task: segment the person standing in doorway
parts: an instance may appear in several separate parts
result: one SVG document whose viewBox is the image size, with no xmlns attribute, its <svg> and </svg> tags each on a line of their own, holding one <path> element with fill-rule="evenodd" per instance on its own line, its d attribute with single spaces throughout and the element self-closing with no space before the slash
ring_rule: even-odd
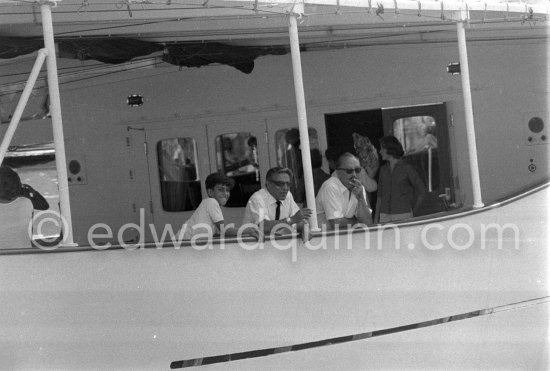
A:
<svg viewBox="0 0 550 371">
<path fill-rule="evenodd" d="M 379 223 L 395 222 L 413 217 L 419 210 L 425 196 L 426 190 L 425 186 L 418 174 L 413 167 L 405 162 L 402 158 L 404 153 L 403 148 L 398 139 L 392 136 L 386 136 L 380 139 L 381 151 L 380 149 L 381 158 L 385 163 L 380 169 L 378 184 L 377 201 L 374 222 Z"/>
</svg>

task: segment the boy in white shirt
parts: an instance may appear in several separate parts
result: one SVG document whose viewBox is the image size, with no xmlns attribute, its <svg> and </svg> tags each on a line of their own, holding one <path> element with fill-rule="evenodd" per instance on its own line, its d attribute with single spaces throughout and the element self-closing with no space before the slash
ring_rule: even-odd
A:
<svg viewBox="0 0 550 371">
<path fill-rule="evenodd" d="M 234 185 L 233 179 L 218 173 L 212 173 L 205 179 L 205 185 L 208 197 L 202 200 L 202 201 L 188 221 L 183 225 L 183 239 L 190 239 L 194 236 L 199 235 L 210 238 L 215 235 L 223 235 L 220 237 L 233 236 L 237 236 L 238 229 L 231 227 L 226 227 L 221 207 L 225 205 L 229 198 L 230 192 Z M 250 227 L 243 232 L 257 237 L 259 233 Z"/>
</svg>

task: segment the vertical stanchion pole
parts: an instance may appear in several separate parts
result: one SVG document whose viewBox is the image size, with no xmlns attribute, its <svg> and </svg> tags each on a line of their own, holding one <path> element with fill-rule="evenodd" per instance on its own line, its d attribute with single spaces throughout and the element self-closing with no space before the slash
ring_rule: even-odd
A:
<svg viewBox="0 0 550 371">
<path fill-rule="evenodd" d="M 70 203 L 64 139 L 62 122 L 60 98 L 57 70 L 56 56 L 51 8 L 49 3 L 41 4 L 41 12 L 45 47 L 47 51 L 47 73 L 50 103 L 50 113 L 52 118 L 53 134 L 55 150 L 55 156 L 58 179 L 60 203 L 61 215 L 64 228 L 63 245 L 74 246 Z"/>
<path fill-rule="evenodd" d="M 303 3 L 299 3 L 294 5 L 293 9 L 289 16 L 289 32 L 294 82 L 299 128 L 301 153 L 303 168 L 306 199 L 308 208 L 312 210 L 312 215 L 310 219 L 310 225 L 312 230 L 319 230 L 317 220 L 312 170 L 311 161 L 306 109 L 301 62 L 297 23 L 297 18 L 299 14 L 303 14 Z"/>
<path fill-rule="evenodd" d="M 466 11 L 461 11 L 461 21 L 457 22 L 457 31 L 459 52 L 460 64 L 460 69 L 465 115 L 466 129 L 471 177 L 473 193 L 473 208 L 480 208 L 484 206 L 482 201 L 480 181 L 474 123 L 472 100 L 471 93 L 469 71 L 468 60 L 466 43 L 465 28 L 466 22 L 468 15 Z"/>
</svg>

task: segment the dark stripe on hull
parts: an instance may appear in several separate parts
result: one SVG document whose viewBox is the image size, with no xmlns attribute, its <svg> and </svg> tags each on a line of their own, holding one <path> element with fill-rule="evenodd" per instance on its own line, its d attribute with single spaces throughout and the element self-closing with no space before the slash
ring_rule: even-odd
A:
<svg viewBox="0 0 550 371">
<path fill-rule="evenodd" d="M 515 310 L 531 306 L 550 302 L 550 296 L 546 296 L 496 307 L 478 310 L 469 312 L 416 323 L 402 326 L 351 335 L 326 339 L 317 341 L 297 344 L 290 346 L 277 347 L 229 354 L 175 361 L 170 364 L 171 369 L 185 368 L 204 365 L 227 362 L 251 358 L 255 358 L 288 352 L 315 348 L 329 345 L 338 344 L 360 340 L 402 332 L 472 318 L 509 310 Z"/>
</svg>

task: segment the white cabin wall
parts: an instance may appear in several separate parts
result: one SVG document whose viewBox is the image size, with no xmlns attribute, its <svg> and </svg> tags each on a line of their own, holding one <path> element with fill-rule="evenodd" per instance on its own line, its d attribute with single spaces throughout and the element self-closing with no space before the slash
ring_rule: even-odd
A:
<svg viewBox="0 0 550 371">
<path fill-rule="evenodd" d="M 475 121 L 482 192 L 485 202 L 490 202 L 518 191 L 529 185 L 538 183 L 547 179 L 549 170 L 548 157 L 549 94 L 547 82 L 548 76 L 547 45 L 543 42 L 529 42 L 525 42 L 487 44 L 477 43 L 469 47 L 470 65 L 473 91 L 472 96 Z M 527 124 L 530 117 L 540 115 L 545 121 L 545 130 L 537 135 L 529 132 Z M 537 141 L 542 144 L 531 144 L 527 141 L 528 136 L 539 137 L 546 133 L 546 142 Z M 531 163 L 537 165 L 534 172 L 528 171 Z"/>
<path fill-rule="evenodd" d="M 116 73 L 61 85 L 63 119 L 69 160 L 74 157 L 85 158 L 87 174 L 86 184 L 70 186 L 74 222 L 78 241 L 82 244 L 87 229 L 95 222 L 108 223 L 116 231 L 125 222 L 138 222 L 139 216 L 132 208 L 132 203 L 143 196 L 148 179 L 129 180 L 128 172 L 136 158 L 126 146 L 127 127 L 149 128 L 178 123 L 197 124 L 265 120 L 269 126 L 271 119 L 288 120 L 288 127 L 297 125 L 290 55 L 267 56 L 256 59 L 253 73 L 247 75 L 229 66 L 213 66 L 180 69 L 164 64 L 159 67 Z M 302 59 L 309 125 L 318 129 L 322 151 L 326 148 L 324 114 L 443 102 L 447 102 L 448 115 L 453 124 L 449 129 L 453 172 L 460 188 L 458 192 L 459 200 L 467 205 L 472 202 L 460 77 L 446 73 L 446 64 L 459 60 L 456 43 L 442 44 L 382 46 L 303 52 Z M 526 145 L 526 122 L 522 121 L 526 113 L 533 111 L 548 111 L 548 100 L 546 48 L 544 41 L 523 41 L 468 43 L 474 112 L 483 200 L 488 203 L 548 177 L 548 145 Z M 142 107 L 130 107 L 125 103 L 129 94 L 141 94 L 146 100 Z M 531 158 L 537 163 L 537 171 L 531 174 L 527 167 Z M 45 135 L 42 131 L 27 130 L 28 135 L 40 138 Z M 59 59 L 60 67 L 75 62 Z M 22 130 L 36 124 L 22 123 Z"/>
<path fill-rule="evenodd" d="M 252 117 L 268 118 L 277 117 L 288 119 L 288 126 L 297 126 L 290 55 L 258 58 L 253 72 L 247 75 L 227 66 L 210 66 L 197 69 L 178 69 L 171 66 L 109 75 L 76 85 L 68 84 L 62 87 L 65 117 L 70 117 L 72 128 L 67 131 L 68 153 L 87 153 L 88 186 L 71 186 L 75 229 L 86 230 L 94 223 L 107 223 L 116 231 L 125 222 L 137 222 L 139 215 L 131 210 L 132 187 L 147 187 L 146 179 L 132 183 L 127 180 L 128 166 L 124 153 L 126 126 L 137 128 L 174 124 L 174 120 L 187 124 L 195 119 L 202 123 L 219 123 L 238 120 L 248 121 Z M 425 47 L 415 46 L 406 47 L 406 57 L 402 46 L 346 49 L 303 53 L 302 58 L 309 124 L 324 133 L 324 114 L 396 106 L 432 103 L 459 98 L 459 80 L 445 73 L 447 58 L 438 44 Z M 131 107 L 126 104 L 126 97 L 131 94 L 142 94 L 146 102 L 140 107 Z M 323 133 L 320 137 L 324 150 L 326 141 Z M 403 61 L 420 61 L 405 65 Z M 92 209 L 88 205 L 101 205 Z M 441 67 L 434 69 L 434 63 Z"/>
<path fill-rule="evenodd" d="M 31 144 L 35 144 L 53 141 L 53 134 L 51 120 L 51 118 L 44 119 L 23 121 L 19 123 L 9 146 Z M 0 138 L 3 138 L 9 126 L 7 123 L 0 126 Z"/>
<path fill-rule="evenodd" d="M 262 57 L 256 60 L 254 71 L 248 76 L 227 65 L 179 70 L 171 66 L 117 74 L 88 82 L 85 87 L 64 89 L 65 115 L 78 119 L 78 134 L 73 142 L 88 153 L 94 153 L 99 143 L 102 153 L 114 152 L 121 156 L 126 124 L 137 127 L 162 125 L 164 121 L 182 120 L 218 123 L 254 117 L 288 117 L 290 127 L 297 125 L 291 67 L 290 55 Z M 460 77 L 449 75 L 445 68 L 448 62 L 459 61 L 456 44 L 431 44 L 425 45 L 369 47 L 302 53 L 302 59 L 309 124 L 324 133 L 324 114 L 447 101 L 454 124 L 450 131 L 456 177 L 459 184 L 459 201 L 468 204 L 472 202 Z M 542 76 L 546 74 L 544 43 L 501 42 L 497 43 L 472 43 L 468 45 L 483 199 L 490 202 L 543 179 L 547 174 L 547 146 L 525 146 L 525 123 L 521 122 L 520 110 L 547 110 Z M 131 213 L 128 199 L 126 214 L 120 209 L 120 198 L 132 192 L 124 189 L 124 194 L 115 192 L 125 181 L 120 176 L 128 171 L 123 162 L 104 167 L 104 157 L 89 158 L 89 176 L 95 200 L 107 206 L 95 217 L 108 220 L 116 227 L 122 216 Z M 126 97 L 130 94 L 142 94 L 146 101 L 142 107 L 128 107 Z M 528 158 L 536 157 L 538 171 L 534 175 L 527 170 Z M 91 193 L 85 190 L 87 197 L 75 197 L 89 200 Z M 105 201 L 106 188 L 110 198 Z M 106 138 L 105 132 L 114 133 Z M 87 100 L 86 109 L 81 107 Z"/>
<path fill-rule="evenodd" d="M 141 206 L 148 206 L 148 200 L 135 199 L 135 194 L 144 195 L 143 188 L 148 187 L 148 178 L 142 177 L 133 182 L 129 180 L 128 173 L 132 161 L 126 148 L 127 127 L 140 128 L 156 128 L 162 126 L 172 126 L 179 121 L 189 126 L 196 117 L 198 124 L 211 121 L 204 116 L 212 116 L 212 122 L 226 122 L 233 115 L 249 117 L 253 111 L 273 105 L 273 91 L 290 103 L 293 90 L 290 80 L 278 80 L 274 72 L 272 76 L 259 73 L 247 75 L 227 66 L 220 66 L 180 70 L 172 66 L 155 69 L 107 76 L 89 81 L 84 86 L 68 84 L 68 88 L 63 88 L 64 116 L 72 118 L 72 125 L 67 138 L 68 154 L 85 153 L 88 171 L 88 185 L 71 187 L 73 217 L 79 243 L 85 243 L 83 232 L 88 230 L 94 223 L 106 223 L 113 229 L 115 239 L 117 231 L 127 222 L 139 223 L 139 209 L 133 210 L 132 203 L 136 202 Z M 129 107 L 125 99 L 131 94 L 142 94 L 146 103 L 141 107 Z M 154 152 L 154 143 L 149 143 L 149 151 Z"/>
</svg>

